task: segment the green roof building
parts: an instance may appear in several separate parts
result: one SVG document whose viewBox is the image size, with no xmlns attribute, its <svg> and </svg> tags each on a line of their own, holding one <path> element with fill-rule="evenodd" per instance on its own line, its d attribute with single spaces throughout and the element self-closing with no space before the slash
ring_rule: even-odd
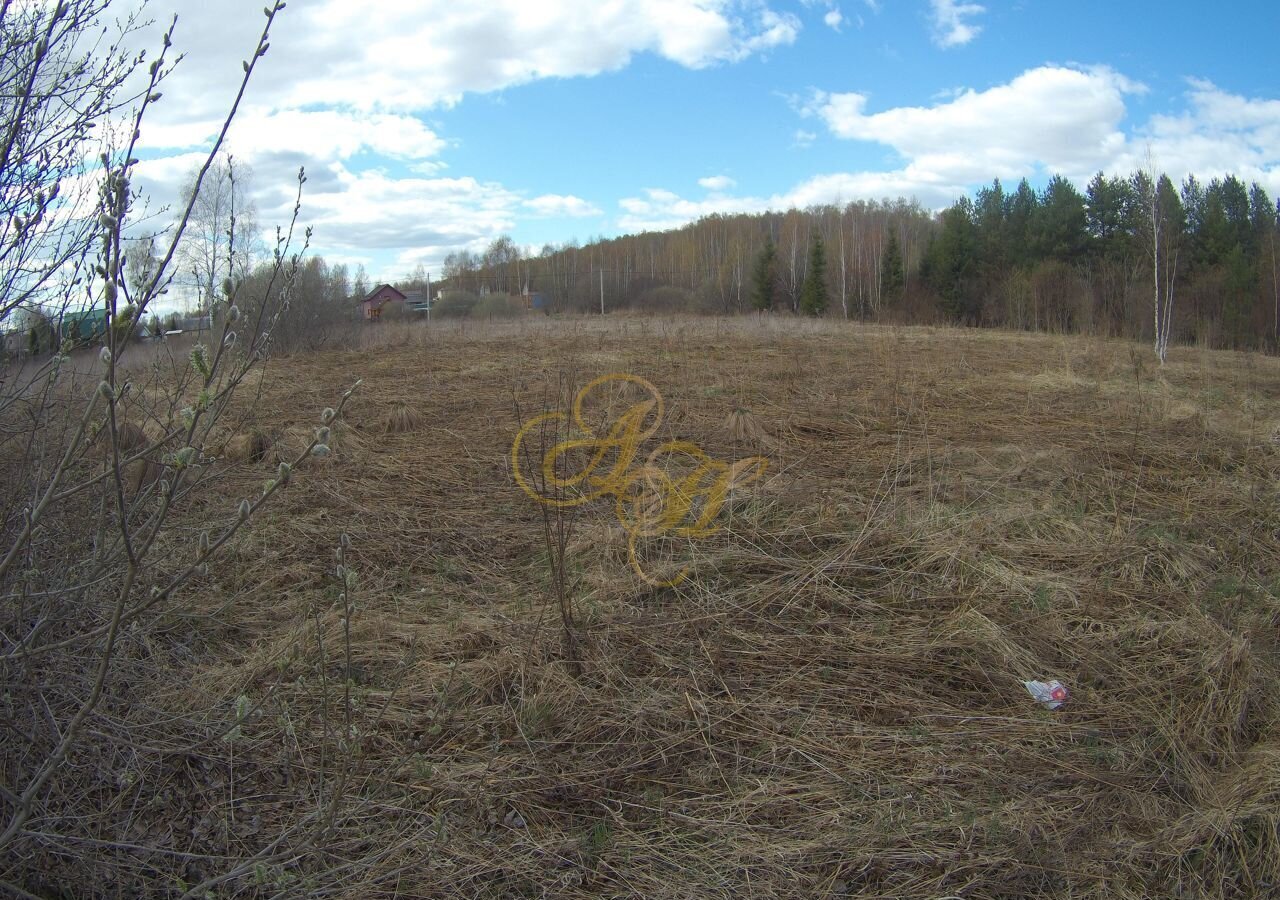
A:
<svg viewBox="0 0 1280 900">
<path fill-rule="evenodd" d="M 69 339 L 79 343 L 91 343 L 101 339 L 106 335 L 107 321 L 107 310 L 99 308 L 77 312 L 65 312 L 61 320 L 61 335 L 64 340 Z"/>
</svg>

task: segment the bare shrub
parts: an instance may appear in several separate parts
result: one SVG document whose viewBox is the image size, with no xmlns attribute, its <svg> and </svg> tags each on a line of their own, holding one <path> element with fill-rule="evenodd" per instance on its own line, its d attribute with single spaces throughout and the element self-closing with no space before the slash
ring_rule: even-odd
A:
<svg viewBox="0 0 1280 900">
<path fill-rule="evenodd" d="M 525 315 L 526 311 L 523 298 L 507 294 L 490 294 L 481 298 L 473 308 L 470 314 L 472 318 L 501 319 L 517 318 Z"/>
<path fill-rule="evenodd" d="M 441 318 L 464 318 L 470 315 L 480 300 L 479 296 L 469 291 L 455 290 L 448 290 L 442 295 L 433 308 L 434 314 Z"/>
<path fill-rule="evenodd" d="M 640 312 L 651 314 L 664 314 L 690 312 L 696 309 L 698 305 L 696 296 L 689 291 L 679 287 L 664 286 L 651 289 L 640 295 L 635 304 L 635 309 Z"/>
<path fill-rule="evenodd" d="M 300 170 L 293 220 L 278 232 L 256 302 L 248 304 L 233 232 L 224 255 L 212 259 L 207 282 L 222 287 L 212 306 L 213 325 L 183 355 L 176 345 L 145 349 L 131 340 L 150 307 L 172 282 L 175 256 L 236 109 L 268 44 L 269 31 L 285 3 L 272 2 L 221 131 L 193 179 L 179 218 L 146 270 L 129 269 L 125 247 L 133 201 L 134 143 L 173 66 L 170 24 L 157 57 L 141 72 L 141 57 L 120 53 L 118 41 L 135 28 L 125 19 L 114 47 L 80 39 L 104 28 L 106 0 L 64 0 L 56 4 L 22 4 L 0 10 L 0 95 L 21 101 L 0 103 L 0 317 L 34 307 L 43 322 L 96 310 L 104 323 L 100 348 L 76 349 L 65 339 L 52 356 L 0 374 L 0 677 L 5 685 L 0 726 L 0 889 L 20 895 L 176 894 L 200 897 L 222 883 L 234 888 L 280 857 L 295 858 L 343 823 L 343 779 L 322 775 L 323 816 L 309 802 L 252 808 L 232 802 L 230 815 L 272 823 L 265 829 L 237 833 L 234 847 L 210 834 L 231 824 L 212 822 L 210 786 L 244 779 L 227 767 L 243 725 L 265 700 L 248 701 L 249 685 L 238 685 L 239 699 L 199 692 L 185 703 L 172 698 L 173 664 L 209 644 L 217 633 L 218 612 L 203 603 L 213 579 L 235 576 L 227 557 L 308 460 L 327 457 L 350 390 L 313 417 L 307 439 L 263 481 L 236 479 L 216 451 L 233 418 L 243 422 L 254 395 L 242 389 L 270 355 L 297 295 L 309 233 L 295 234 L 304 174 Z M 126 141 L 91 159 L 90 132 L 132 107 Z M 253 433 L 231 453 L 260 459 L 267 449 Z M 142 814 L 169 827 L 140 833 L 131 830 Z M 94 185 L 83 195 L 62 197 L 58 187 L 70 182 Z M 130 97 L 121 88 L 136 73 L 144 90 Z M 175 842 L 192 851 L 173 855 Z"/>
</svg>

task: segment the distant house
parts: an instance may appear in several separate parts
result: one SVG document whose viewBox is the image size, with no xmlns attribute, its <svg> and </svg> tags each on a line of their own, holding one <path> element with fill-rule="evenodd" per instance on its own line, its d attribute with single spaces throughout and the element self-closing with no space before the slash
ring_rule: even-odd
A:
<svg viewBox="0 0 1280 900">
<path fill-rule="evenodd" d="M 383 284 L 359 302 L 362 318 L 366 320 L 376 320 L 382 317 L 383 313 L 391 311 L 393 307 L 387 304 L 398 304 L 395 310 L 411 313 L 424 313 L 429 310 L 430 302 L 428 295 L 421 291 L 402 291 L 388 284 Z"/>
<path fill-rule="evenodd" d="M 107 326 L 107 313 L 105 309 L 95 308 L 89 310 L 63 313 L 60 330 L 63 339 L 83 344 L 91 343 L 101 339 L 106 334 Z"/>
<path fill-rule="evenodd" d="M 25 354 L 29 346 L 29 335 L 27 331 L 19 330 L 13 330 L 4 334 L 4 358 L 10 358 Z"/>
<path fill-rule="evenodd" d="M 364 320 L 376 320 L 380 318 L 387 304 L 404 304 L 407 298 L 405 294 L 389 284 L 384 284 L 374 290 L 359 303 Z"/>
<path fill-rule="evenodd" d="M 201 315 L 197 314 L 177 319 L 176 327 L 183 331 L 204 331 L 212 329 L 212 317 L 208 315 Z"/>
</svg>

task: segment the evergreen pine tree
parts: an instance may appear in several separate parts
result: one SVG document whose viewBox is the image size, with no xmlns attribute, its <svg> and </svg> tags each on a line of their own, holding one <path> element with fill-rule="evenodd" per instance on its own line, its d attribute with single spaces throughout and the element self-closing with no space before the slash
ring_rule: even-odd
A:
<svg viewBox="0 0 1280 900">
<path fill-rule="evenodd" d="M 825 271 L 825 251 L 822 239 L 818 236 L 811 247 L 808 267 L 801 290 L 800 307 L 808 315 L 823 315 L 828 304 L 828 292 Z"/>
<path fill-rule="evenodd" d="M 770 235 L 764 247 L 756 258 L 752 274 L 752 305 L 756 310 L 768 311 L 773 309 L 777 286 L 777 251 Z"/>
<path fill-rule="evenodd" d="M 1005 225 L 1005 245 L 1009 253 L 1009 262 L 1016 266 L 1031 266 L 1036 260 L 1033 248 L 1033 221 L 1038 213 L 1039 200 L 1025 177 L 1020 182 L 1015 192 L 1008 201 L 1008 212 Z M 970 219 L 977 218 L 971 214 Z"/>
<path fill-rule="evenodd" d="M 1056 175 L 1051 178 L 1031 219 L 1031 233 L 1035 250 L 1040 259 L 1053 259 L 1070 264 L 1080 259 L 1087 244 L 1088 236 L 1085 200 L 1071 183 L 1061 176 Z"/>
<path fill-rule="evenodd" d="M 967 197 L 962 199 L 942 213 L 940 230 L 929 244 L 922 266 L 922 278 L 938 293 L 942 310 L 956 321 L 977 321 L 981 298 L 973 291 L 974 271 L 976 265 L 978 236 L 974 220 L 974 206 Z"/>
<path fill-rule="evenodd" d="M 1253 308 L 1256 291 L 1255 273 L 1243 248 L 1238 242 L 1227 255 L 1223 263 L 1224 273 L 1222 319 L 1224 335 L 1232 346 L 1241 347 L 1248 346 L 1251 338 L 1250 329 L 1254 313 Z"/>
<path fill-rule="evenodd" d="M 882 291 L 885 302 L 891 302 L 900 298 L 905 284 L 905 278 L 903 258 L 898 241 L 896 229 L 890 228 L 888 238 L 882 253 L 881 266 Z"/>
</svg>

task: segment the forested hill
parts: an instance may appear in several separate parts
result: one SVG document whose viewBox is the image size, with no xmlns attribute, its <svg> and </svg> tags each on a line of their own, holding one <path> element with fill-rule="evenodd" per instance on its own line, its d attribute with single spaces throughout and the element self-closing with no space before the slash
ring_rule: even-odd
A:
<svg viewBox="0 0 1280 900">
<path fill-rule="evenodd" d="M 445 289 L 470 293 L 540 291 L 552 310 L 583 311 L 605 309 L 686 310 L 735 314 L 760 308 L 903 322 L 959 321 L 977 325 L 1092 332 L 1147 338 L 1152 334 L 1156 299 L 1171 305 L 1172 340 L 1235 347 L 1275 347 L 1280 329 L 1280 286 L 1276 244 L 1280 210 L 1262 187 L 1231 176 L 1202 183 L 1191 177 L 1176 186 L 1170 178 L 1139 172 L 1127 177 L 1096 175 L 1083 192 L 1057 175 L 1039 192 L 1024 181 L 1009 191 L 998 181 L 935 216 L 913 201 L 858 202 L 752 215 L 711 215 L 679 229 L 544 247 L 537 256 L 527 256 L 508 238 L 498 238 L 483 254 L 455 253 L 446 258 Z"/>
</svg>

